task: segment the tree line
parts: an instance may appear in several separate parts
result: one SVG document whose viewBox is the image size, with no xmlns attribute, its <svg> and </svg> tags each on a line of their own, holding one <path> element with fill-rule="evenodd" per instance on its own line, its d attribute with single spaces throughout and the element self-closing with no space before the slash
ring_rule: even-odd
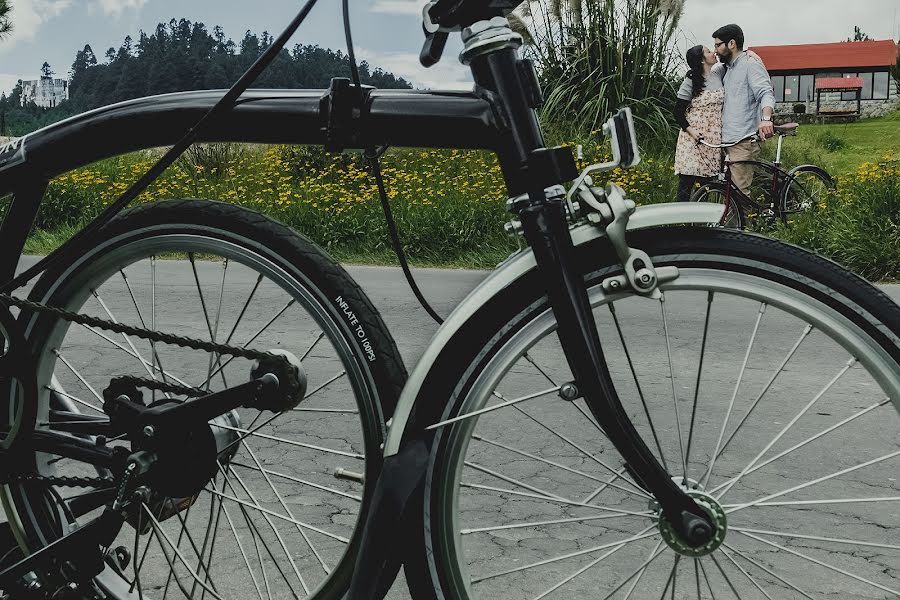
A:
<svg viewBox="0 0 900 600">
<path fill-rule="evenodd" d="M 137 40 L 128 35 L 119 48 L 110 48 L 99 58 L 89 44 L 77 52 L 68 74 L 70 99 L 50 109 L 38 107 L 32 101 L 22 107 L 22 81 L 18 83 L 10 95 L 0 95 L 0 135 L 20 135 L 90 109 L 138 97 L 180 91 L 229 88 L 274 40 L 268 31 L 258 35 L 248 30 L 238 44 L 226 37 L 222 28 L 216 25 L 210 32 L 203 23 L 172 19 L 169 23 L 160 23 L 151 34 L 141 31 Z M 291 50 L 284 48 L 252 87 L 257 88 L 325 88 L 332 77 L 350 76 L 350 62 L 344 53 L 311 45 L 296 44 Z M 362 83 L 381 88 L 411 88 L 409 82 L 363 61 L 358 64 Z M 51 67 L 45 62 L 41 69 L 43 77 L 52 76 Z"/>
</svg>

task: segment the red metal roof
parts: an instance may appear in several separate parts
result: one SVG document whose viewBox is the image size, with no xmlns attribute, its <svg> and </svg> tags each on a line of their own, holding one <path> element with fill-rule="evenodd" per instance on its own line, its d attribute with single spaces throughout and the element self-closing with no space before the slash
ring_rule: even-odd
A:
<svg viewBox="0 0 900 600">
<path fill-rule="evenodd" d="M 892 40 L 882 41 L 846 42 L 819 44 L 774 46 L 763 46 L 751 48 L 760 55 L 769 71 L 794 71 L 810 69 L 836 69 L 870 67 L 885 67 L 895 65 L 898 59 L 898 45 Z"/>
<path fill-rule="evenodd" d="M 851 90 L 862 89 L 864 85 L 863 79 L 859 77 L 849 77 L 847 78 L 825 78 L 817 79 L 815 83 L 815 87 L 817 90 L 822 89 L 834 90 L 839 89 L 846 89 Z"/>
</svg>

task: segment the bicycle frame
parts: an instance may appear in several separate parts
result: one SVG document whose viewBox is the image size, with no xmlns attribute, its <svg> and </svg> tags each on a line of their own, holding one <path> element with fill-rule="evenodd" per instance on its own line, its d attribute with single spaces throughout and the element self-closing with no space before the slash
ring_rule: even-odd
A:
<svg viewBox="0 0 900 600">
<path fill-rule="evenodd" d="M 607 368 L 584 284 L 572 264 L 575 241 L 582 244 L 606 233 L 592 224 L 570 232 L 559 183 L 573 178 L 574 161 L 569 150 L 546 149 L 534 107 L 534 85 L 516 52 L 520 41 L 510 30 L 509 42 L 475 54 L 470 63 L 476 84 L 476 93 L 366 91 L 358 115 L 336 116 L 336 86 L 329 90 L 255 90 L 246 93 L 231 112 L 202 134 L 200 141 L 305 144 L 334 146 L 333 131 L 346 133 L 337 143 L 340 148 L 368 148 L 381 145 L 492 150 L 497 154 L 505 181 L 531 248 L 510 261 L 457 308 L 428 350 L 403 396 L 385 446 L 385 456 L 396 455 L 405 437 L 421 435 L 422 424 L 409 419 L 435 361 L 461 324 L 498 291 L 532 269 L 537 269 L 544 281 L 559 328 L 558 333 L 575 379 L 592 412 L 632 469 L 636 479 L 657 497 L 666 516 L 686 539 L 696 541 L 714 533 L 707 514 L 673 482 L 634 429 L 619 400 Z M 49 181 L 56 175 L 102 159 L 145 148 L 172 144 L 222 96 L 222 91 L 203 91 L 144 98 L 102 108 L 42 129 L 0 149 L 0 194 L 14 194 L 0 233 L 0 282 L 11 278 Z M 630 221 L 631 228 L 681 223 L 718 223 L 722 206 L 695 204 L 648 208 Z"/>
</svg>

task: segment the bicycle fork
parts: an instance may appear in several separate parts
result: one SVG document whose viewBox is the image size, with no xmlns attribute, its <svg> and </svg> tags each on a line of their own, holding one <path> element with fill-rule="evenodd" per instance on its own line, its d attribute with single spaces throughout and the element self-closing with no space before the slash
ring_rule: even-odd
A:
<svg viewBox="0 0 900 600">
<path fill-rule="evenodd" d="M 546 285 L 550 304 L 558 324 L 558 335 L 577 388 L 606 435 L 621 454 L 638 482 L 654 495 L 662 510 L 663 516 L 681 540 L 692 548 L 698 548 L 710 542 L 716 534 L 716 528 L 708 514 L 678 486 L 655 458 L 634 427 L 621 403 L 607 366 L 584 282 L 575 264 L 573 246 L 561 196 L 532 203 L 519 212 L 524 234 L 533 249 L 539 271 Z M 654 288 L 656 282 L 647 280 L 647 274 L 632 271 L 641 266 L 639 258 L 626 264 L 626 277 L 637 275 Z M 613 226 L 621 227 L 621 239 L 613 243 L 624 244 L 624 224 L 615 221 L 627 221 L 627 215 L 613 215 Z M 638 257 L 645 254 L 635 251 Z"/>
</svg>

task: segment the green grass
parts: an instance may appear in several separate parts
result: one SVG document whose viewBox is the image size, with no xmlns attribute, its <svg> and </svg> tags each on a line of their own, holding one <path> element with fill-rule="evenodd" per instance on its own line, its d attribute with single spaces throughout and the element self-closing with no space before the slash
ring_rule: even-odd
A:
<svg viewBox="0 0 900 600">
<path fill-rule="evenodd" d="M 785 139 L 784 149 L 785 163 L 791 166 L 802 163 L 818 164 L 834 175 L 850 173 L 866 162 L 877 163 L 888 153 L 900 149 L 900 110 L 884 117 L 843 124 L 801 125 L 798 136 Z M 820 143 L 827 136 L 834 136 L 846 143 L 843 148 L 831 152 Z M 773 153 L 775 144 L 770 144 L 769 154 Z"/>
</svg>

